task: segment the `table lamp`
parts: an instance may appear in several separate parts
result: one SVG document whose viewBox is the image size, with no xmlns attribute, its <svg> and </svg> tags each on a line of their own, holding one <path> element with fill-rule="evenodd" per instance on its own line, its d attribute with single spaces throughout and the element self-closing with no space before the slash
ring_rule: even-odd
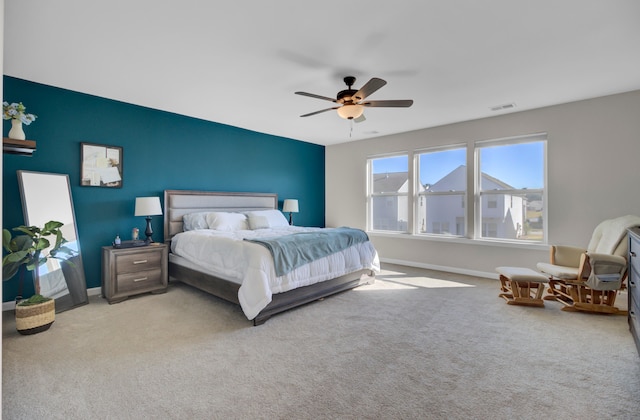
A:
<svg viewBox="0 0 640 420">
<path fill-rule="evenodd" d="M 283 212 L 289 212 L 289 225 L 292 225 L 292 213 L 295 212 L 295 213 L 299 212 L 298 200 L 296 199 L 285 199 L 283 205 Z"/>
<path fill-rule="evenodd" d="M 151 216 L 158 215 L 162 215 L 162 211 L 159 198 L 157 197 L 137 197 L 135 204 L 135 216 L 145 216 L 147 224 L 145 232 L 146 238 L 145 242 L 148 244 L 153 242 L 152 236 L 153 232 L 151 224 Z"/>
</svg>

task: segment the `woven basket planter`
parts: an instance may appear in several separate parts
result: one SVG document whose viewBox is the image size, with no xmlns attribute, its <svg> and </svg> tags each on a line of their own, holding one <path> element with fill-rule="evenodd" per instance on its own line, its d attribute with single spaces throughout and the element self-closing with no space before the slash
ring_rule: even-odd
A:
<svg viewBox="0 0 640 420">
<path fill-rule="evenodd" d="M 15 309 L 16 323 L 16 328 L 18 332 L 24 335 L 36 334 L 37 333 L 48 330 L 55 320 L 55 301 L 52 299 L 49 301 L 35 305 L 25 306 L 16 305 Z"/>
</svg>

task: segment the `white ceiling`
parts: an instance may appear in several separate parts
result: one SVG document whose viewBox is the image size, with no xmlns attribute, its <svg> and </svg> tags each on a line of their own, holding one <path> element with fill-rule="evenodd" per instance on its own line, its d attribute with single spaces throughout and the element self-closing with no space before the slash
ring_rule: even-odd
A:
<svg viewBox="0 0 640 420">
<path fill-rule="evenodd" d="M 640 0 L 425 0 L 403 1 L 375 0 L 327 0 L 316 2 L 293 0 L 252 1 L 160 0 L 83 0 L 29 1 L 5 0 L 4 71 L 6 75 L 261 132 L 326 145 L 374 137 L 633 90 L 640 89 Z M 299 115 L 333 106 L 329 102 L 293 94 L 299 90 L 331 97 L 346 87 L 341 79 L 349 74 L 355 76 L 357 89 L 372 77 L 381 77 L 389 83 L 368 99 L 414 99 L 412 108 L 367 108 L 366 121 L 356 124 L 339 118 L 334 111 L 304 118 Z M 515 102 L 515 110 L 494 112 L 489 107 Z"/>
</svg>

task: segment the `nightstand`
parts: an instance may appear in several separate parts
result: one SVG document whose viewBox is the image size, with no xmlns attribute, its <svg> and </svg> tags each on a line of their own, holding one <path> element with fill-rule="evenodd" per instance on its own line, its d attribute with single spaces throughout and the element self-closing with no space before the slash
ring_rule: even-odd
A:
<svg viewBox="0 0 640 420">
<path fill-rule="evenodd" d="M 163 293 L 167 291 L 168 283 L 168 246 L 161 243 L 153 243 L 146 246 L 127 248 L 115 248 L 111 246 L 102 246 L 102 295 L 110 304 L 124 301 L 130 296 L 148 292 L 157 293 Z"/>
</svg>

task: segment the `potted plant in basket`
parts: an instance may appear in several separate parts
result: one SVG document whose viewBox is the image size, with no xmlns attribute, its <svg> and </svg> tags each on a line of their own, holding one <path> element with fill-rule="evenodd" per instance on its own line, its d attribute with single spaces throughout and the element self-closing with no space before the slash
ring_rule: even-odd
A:
<svg viewBox="0 0 640 420">
<path fill-rule="evenodd" d="M 73 254 L 73 250 L 64 246 L 67 241 L 63 236 L 61 229 L 63 223 L 55 221 L 48 221 L 43 228 L 35 226 L 18 226 L 12 230 L 23 233 L 12 238 L 11 232 L 3 228 L 3 248 L 7 251 L 2 261 L 3 269 L 3 279 L 8 280 L 20 271 L 20 282 L 25 270 L 34 272 L 34 279 L 35 293 L 31 298 L 16 303 L 16 328 L 22 334 L 33 334 L 47 330 L 55 320 L 55 303 L 54 299 L 40 295 L 39 267 L 47 262 L 48 258 L 60 258 L 57 254 Z M 48 237 L 55 236 L 53 247 Z"/>
</svg>

